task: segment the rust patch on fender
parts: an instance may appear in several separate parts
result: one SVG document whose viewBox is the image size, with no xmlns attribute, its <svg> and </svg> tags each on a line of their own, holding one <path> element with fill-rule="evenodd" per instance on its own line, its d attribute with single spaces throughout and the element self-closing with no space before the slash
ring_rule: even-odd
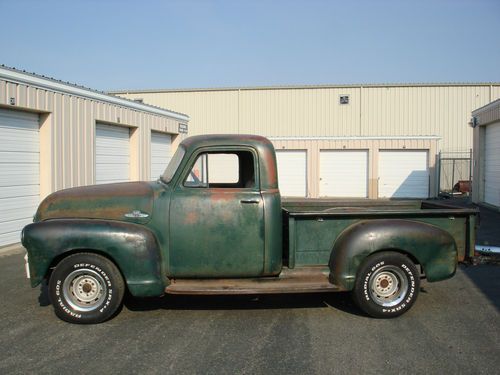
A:
<svg viewBox="0 0 500 375">
<path fill-rule="evenodd" d="M 195 224 L 198 220 L 198 215 L 197 213 L 192 211 L 192 212 L 187 213 L 187 214 L 185 217 L 183 222 L 186 224 Z"/>
</svg>

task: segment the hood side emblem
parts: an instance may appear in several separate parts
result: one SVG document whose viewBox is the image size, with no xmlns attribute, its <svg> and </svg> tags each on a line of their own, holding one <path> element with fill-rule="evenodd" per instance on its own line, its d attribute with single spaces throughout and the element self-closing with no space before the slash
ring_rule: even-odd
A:
<svg viewBox="0 0 500 375">
<path fill-rule="evenodd" d="M 149 216 L 150 215 L 146 213 L 142 213 L 140 210 L 132 210 L 134 211 L 124 214 L 125 217 L 130 218 L 145 218 Z"/>
</svg>

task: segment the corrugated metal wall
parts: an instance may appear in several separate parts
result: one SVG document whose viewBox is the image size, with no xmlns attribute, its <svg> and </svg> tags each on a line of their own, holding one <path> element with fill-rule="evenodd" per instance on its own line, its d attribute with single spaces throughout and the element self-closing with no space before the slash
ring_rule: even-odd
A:
<svg viewBox="0 0 500 375">
<path fill-rule="evenodd" d="M 40 186 L 41 198 L 54 191 L 65 188 L 95 183 L 95 122 L 131 127 L 131 180 L 150 179 L 150 139 L 152 130 L 169 133 L 174 135 L 178 134 L 179 120 L 126 107 L 48 90 L 18 83 L 0 80 L 0 106 L 11 109 L 26 110 L 40 113 L 40 154 L 41 176 Z M 179 142 L 180 137 L 174 141 L 174 149 Z M 16 105 L 10 104 L 13 99 Z"/>
<path fill-rule="evenodd" d="M 217 133 L 251 133 L 270 137 L 289 136 L 427 136 L 436 135 L 442 138 L 438 149 L 445 151 L 464 151 L 472 148 L 472 131 L 468 125 L 471 111 L 500 97 L 500 84 L 479 84 L 475 85 L 415 85 L 340 87 L 268 88 L 146 92 L 118 93 L 126 98 L 142 98 L 146 103 L 190 114 L 190 135 Z M 339 105 L 340 95 L 349 95 L 349 105 Z"/>
</svg>

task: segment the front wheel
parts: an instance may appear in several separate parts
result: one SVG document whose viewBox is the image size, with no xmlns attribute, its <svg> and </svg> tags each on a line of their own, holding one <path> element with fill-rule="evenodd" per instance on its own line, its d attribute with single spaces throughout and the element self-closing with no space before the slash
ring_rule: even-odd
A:
<svg viewBox="0 0 500 375">
<path fill-rule="evenodd" d="M 125 289 L 123 279 L 117 267 L 108 259 L 100 255 L 89 253 L 79 253 L 64 258 L 56 267 L 50 278 L 49 285 L 49 295 L 57 316 L 63 320 L 74 323 L 89 324 L 102 322 L 113 316 L 121 306 Z"/>
<path fill-rule="evenodd" d="M 359 307 L 370 316 L 378 318 L 390 318 L 398 316 L 408 311 L 417 299 L 420 283 L 420 276 L 416 267 L 412 261 L 407 257 L 401 254 L 393 252 L 380 252 L 369 257 L 363 262 L 358 271 L 353 292 L 354 300 Z"/>
</svg>

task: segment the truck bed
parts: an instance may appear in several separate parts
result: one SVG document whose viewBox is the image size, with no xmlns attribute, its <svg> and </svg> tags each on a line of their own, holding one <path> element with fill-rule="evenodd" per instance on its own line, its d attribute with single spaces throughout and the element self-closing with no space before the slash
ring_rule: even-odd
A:
<svg viewBox="0 0 500 375">
<path fill-rule="evenodd" d="M 348 200 L 338 199 L 288 198 L 282 199 L 282 206 L 285 211 L 292 216 L 342 215 L 354 215 L 365 214 L 369 215 L 404 214 L 417 215 L 421 214 L 426 215 L 438 215 L 449 214 L 462 215 L 477 214 L 479 210 L 460 207 L 435 201 L 425 200 L 402 200 L 379 199 L 375 200 L 365 199 L 352 199 Z"/>
<path fill-rule="evenodd" d="M 365 199 L 355 200 L 301 199 L 283 199 L 282 205 L 284 220 L 284 243 L 285 264 L 290 268 L 303 266 L 324 265 L 328 264 L 334 242 L 344 230 L 357 222 L 376 219 L 401 219 L 427 223 L 445 230 L 453 236 L 457 245 L 458 255 L 458 260 L 463 261 L 474 250 L 474 228 L 478 209 L 464 208 L 450 205 L 435 201 L 409 200 L 393 200 L 385 199 L 371 200 Z"/>
</svg>

